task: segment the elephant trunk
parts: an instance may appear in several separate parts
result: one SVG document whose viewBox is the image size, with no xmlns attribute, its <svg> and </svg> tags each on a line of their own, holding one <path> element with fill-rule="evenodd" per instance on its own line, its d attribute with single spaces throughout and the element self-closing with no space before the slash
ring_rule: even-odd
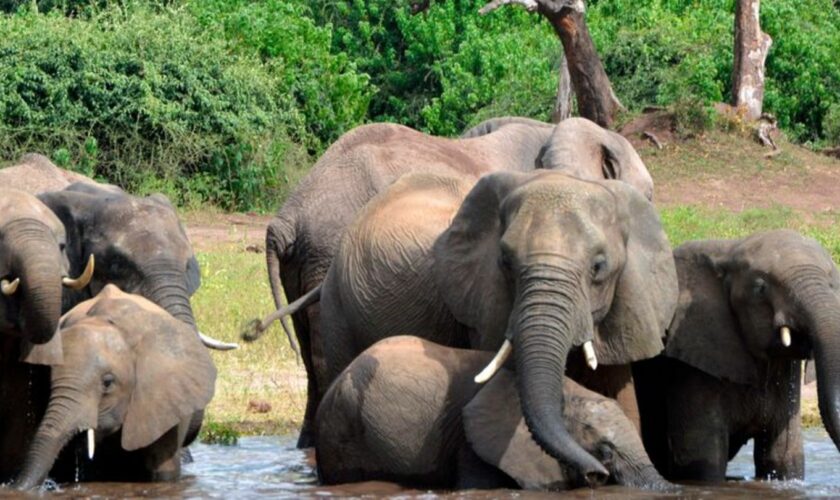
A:
<svg viewBox="0 0 840 500">
<path fill-rule="evenodd" d="M 581 475 L 591 487 L 603 484 L 609 475 L 603 465 L 581 447 L 570 435 L 564 424 L 564 393 L 563 382 L 567 356 L 575 338 L 591 339 L 593 329 L 590 308 L 579 273 L 552 266 L 544 265 L 525 269 L 519 281 L 518 300 L 509 326 L 512 332 L 518 385 L 523 415 L 534 439 L 544 451 Z"/>
<path fill-rule="evenodd" d="M 819 408 L 823 423 L 838 450 L 840 450 L 840 304 L 834 294 L 827 290 L 821 293 L 821 298 L 813 297 L 808 303 L 811 310 L 816 311 L 812 316 L 812 343 L 816 370 Z"/>
<path fill-rule="evenodd" d="M 54 382 L 49 404 L 28 451 L 20 474 L 13 484 L 14 489 L 27 490 L 39 487 L 46 478 L 60 452 L 75 435 L 82 430 L 92 427 L 96 424 L 84 421 L 83 405 L 81 401 L 81 392 L 75 389 L 75 383 L 58 383 Z"/>
<path fill-rule="evenodd" d="M 196 323 L 190 301 L 184 273 L 175 266 L 167 266 L 151 274 L 148 283 L 141 292 L 141 294 L 164 309 L 177 319 L 195 328 Z"/>
<path fill-rule="evenodd" d="M 20 294 L 21 300 L 22 321 L 21 328 L 26 339 L 35 344 L 47 343 L 55 333 L 61 313 L 62 290 L 61 279 L 63 275 L 60 251 L 51 231 L 39 221 L 31 220 L 21 220 L 7 227 L 8 240 L 15 247 L 16 261 L 13 268 L 21 282 L 16 294 Z"/>
</svg>

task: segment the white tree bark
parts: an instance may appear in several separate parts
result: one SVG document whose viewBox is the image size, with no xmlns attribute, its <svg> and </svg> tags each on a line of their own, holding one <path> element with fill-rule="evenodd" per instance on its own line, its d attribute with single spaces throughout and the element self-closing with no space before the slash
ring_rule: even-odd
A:
<svg viewBox="0 0 840 500">
<path fill-rule="evenodd" d="M 746 119 L 755 120 L 761 116 L 763 103 L 765 74 L 765 61 L 772 43 L 772 37 L 761 31 L 759 22 L 760 0 L 737 0 L 736 5 L 734 33 L 735 32 L 732 99 L 732 104 L 737 108 L 744 110 Z"/>
<path fill-rule="evenodd" d="M 572 96 L 571 77 L 569 71 L 568 62 L 563 51 L 561 54 L 560 68 L 558 78 L 558 90 L 553 113 L 551 119 L 554 124 L 571 117 L 572 112 Z"/>
</svg>

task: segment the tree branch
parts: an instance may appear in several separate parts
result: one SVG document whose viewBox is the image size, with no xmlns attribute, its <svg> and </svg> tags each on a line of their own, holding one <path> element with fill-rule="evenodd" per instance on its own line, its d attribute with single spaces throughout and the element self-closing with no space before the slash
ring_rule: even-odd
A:
<svg viewBox="0 0 840 500">
<path fill-rule="evenodd" d="M 540 4 L 535 0 L 492 0 L 491 2 L 482 7 L 479 12 L 482 16 L 497 9 L 505 5 L 512 4 L 516 4 L 521 5 L 526 8 L 530 12 L 534 12 L 539 8 Z"/>
</svg>

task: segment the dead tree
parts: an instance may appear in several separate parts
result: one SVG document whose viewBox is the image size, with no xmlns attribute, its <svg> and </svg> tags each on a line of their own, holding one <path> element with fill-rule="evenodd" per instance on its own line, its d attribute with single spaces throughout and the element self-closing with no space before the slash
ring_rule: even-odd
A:
<svg viewBox="0 0 840 500">
<path fill-rule="evenodd" d="M 583 0 L 493 0 L 480 9 L 480 14 L 486 14 L 502 6 L 510 4 L 523 6 L 529 11 L 539 13 L 549 21 L 563 44 L 565 56 L 567 60 L 572 84 L 577 101 L 580 115 L 593 121 L 604 127 L 610 127 L 617 111 L 623 108 L 614 93 L 585 22 L 585 5 Z"/>
<path fill-rule="evenodd" d="M 765 67 L 765 61 L 772 43 L 772 37 L 761 31 L 759 20 L 760 0 L 737 0 L 734 25 L 734 53 L 732 99 L 732 103 L 736 108 L 743 109 L 745 118 L 755 120 L 761 117 L 764 93 Z"/>
<path fill-rule="evenodd" d="M 560 67 L 558 77 L 558 89 L 553 112 L 550 120 L 555 124 L 567 118 L 571 117 L 572 111 L 572 103 L 573 99 L 568 62 L 565 56 L 565 53 L 561 53 Z"/>
</svg>

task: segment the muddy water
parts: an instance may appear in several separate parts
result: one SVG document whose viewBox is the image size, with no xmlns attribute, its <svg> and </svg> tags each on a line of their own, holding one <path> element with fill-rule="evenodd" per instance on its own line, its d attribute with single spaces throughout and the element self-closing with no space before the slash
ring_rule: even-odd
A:
<svg viewBox="0 0 840 500">
<path fill-rule="evenodd" d="M 41 497 L 127 497 L 240 498 L 289 498 L 335 496 L 372 496 L 393 495 L 405 498 L 466 498 L 470 499 L 503 498 L 546 498 L 551 495 L 517 491 L 463 492 L 456 494 L 407 490 L 388 483 L 367 483 L 325 488 L 316 485 L 310 457 L 294 448 L 294 439 L 290 437 L 244 437 L 236 447 L 197 445 L 192 446 L 194 463 L 186 465 L 184 477 L 180 482 L 172 484 L 122 484 L 92 483 L 76 485 L 63 485 L 55 492 L 41 493 Z M 681 486 L 674 492 L 654 492 L 615 487 L 562 493 L 563 498 L 741 498 L 748 496 L 759 498 L 791 498 L 840 497 L 840 456 L 825 432 L 821 430 L 807 430 L 806 435 L 806 481 L 760 482 L 737 479 L 720 486 Z M 748 445 L 729 466 L 728 476 L 746 478 L 752 474 L 752 446 Z"/>
</svg>

